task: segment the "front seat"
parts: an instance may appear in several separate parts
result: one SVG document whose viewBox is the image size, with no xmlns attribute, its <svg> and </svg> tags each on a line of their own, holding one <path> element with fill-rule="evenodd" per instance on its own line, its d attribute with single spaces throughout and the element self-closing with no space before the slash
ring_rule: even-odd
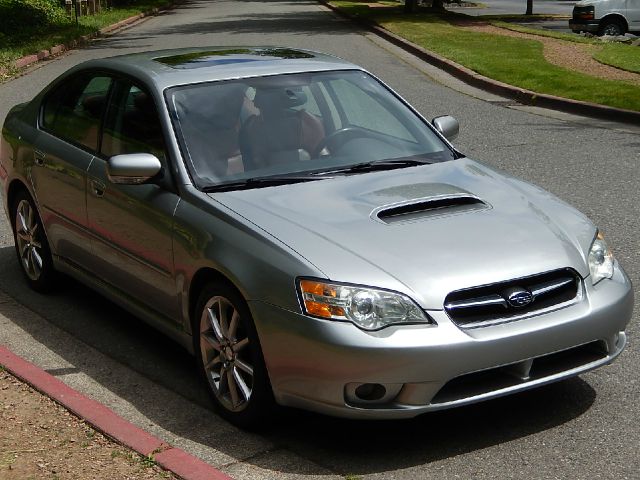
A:
<svg viewBox="0 0 640 480">
<path fill-rule="evenodd" d="M 301 88 L 291 87 L 257 89 L 254 104 L 260 111 L 258 115 L 253 115 L 246 120 L 241 130 L 240 137 L 240 144 L 245 170 L 262 168 L 273 165 L 307 160 L 311 159 L 325 134 L 321 121 L 315 116 L 302 109 L 298 110 L 293 108 L 307 104 L 307 96 Z"/>
</svg>

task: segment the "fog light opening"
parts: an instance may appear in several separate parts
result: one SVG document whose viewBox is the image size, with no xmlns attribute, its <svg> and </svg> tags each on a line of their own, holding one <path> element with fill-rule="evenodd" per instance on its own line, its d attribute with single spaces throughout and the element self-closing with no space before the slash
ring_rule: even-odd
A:
<svg viewBox="0 0 640 480">
<path fill-rule="evenodd" d="M 366 383 L 359 386 L 355 389 L 355 394 L 360 400 L 369 401 L 376 401 L 382 399 L 386 394 L 386 389 L 383 385 L 375 383 Z"/>
</svg>

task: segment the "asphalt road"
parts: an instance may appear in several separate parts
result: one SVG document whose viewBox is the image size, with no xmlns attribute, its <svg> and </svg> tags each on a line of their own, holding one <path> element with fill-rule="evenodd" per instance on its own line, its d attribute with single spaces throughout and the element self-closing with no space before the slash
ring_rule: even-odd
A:
<svg viewBox="0 0 640 480">
<path fill-rule="evenodd" d="M 274 431 L 260 435 L 243 433 L 210 413 L 204 389 L 198 382 L 189 355 L 144 324 L 74 281 L 66 281 L 55 295 L 41 296 L 26 289 L 18 270 L 6 221 L 0 224 L 0 342 L 154 434 L 197 455 L 238 478 L 341 478 L 438 479 L 442 478 L 525 479 L 640 478 L 639 379 L 638 312 L 631 323 L 629 347 L 615 364 L 577 378 L 534 391 L 458 410 L 431 414 L 403 422 L 353 422 L 288 410 Z M 29 98 L 58 74 L 85 59 L 149 49 L 199 45 L 277 44 L 323 50 L 363 65 L 401 93 L 427 117 L 450 113 L 459 119 L 463 130 L 456 145 L 470 156 L 538 184 L 585 212 L 604 230 L 618 257 L 637 284 L 640 271 L 640 226 L 637 195 L 639 180 L 640 136 L 620 129 L 599 128 L 596 124 L 558 120 L 470 97 L 437 83 L 390 51 L 381 43 L 328 13 L 313 1 L 297 0 L 195 0 L 121 33 L 47 63 L 24 76 L 0 86 L 0 120 L 13 104 Z"/>
</svg>

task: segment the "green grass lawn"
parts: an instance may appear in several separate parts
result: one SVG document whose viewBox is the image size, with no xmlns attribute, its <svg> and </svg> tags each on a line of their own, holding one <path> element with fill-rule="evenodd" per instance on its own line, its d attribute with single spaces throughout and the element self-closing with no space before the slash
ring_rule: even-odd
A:
<svg viewBox="0 0 640 480">
<path fill-rule="evenodd" d="M 594 54 L 594 58 L 600 62 L 606 64 L 622 69 L 640 74 L 640 47 L 616 43 L 606 44 L 601 50 Z"/>
<path fill-rule="evenodd" d="M 402 14 L 401 8 L 368 8 L 365 3 L 341 0 L 331 2 L 347 12 L 374 20 L 386 29 L 403 37 L 427 49 L 465 66 L 487 77 L 536 92 L 640 111 L 640 87 L 625 82 L 604 80 L 553 65 L 546 61 L 543 55 L 543 45 L 538 41 L 470 31 L 451 24 L 446 20 L 460 17 L 427 13 L 419 13 L 411 15 Z M 622 53 L 616 48 L 616 58 L 626 61 L 628 53 Z M 610 59 L 614 54 L 608 53 Z"/>
<path fill-rule="evenodd" d="M 30 28 L 27 24 L 20 32 L 10 35 L 0 34 L 0 67 L 11 72 L 13 61 L 23 56 L 36 53 L 40 51 L 62 43 L 66 43 L 81 36 L 93 33 L 107 26 L 134 15 L 150 10 L 151 8 L 164 6 L 170 4 L 172 0 L 145 0 L 137 1 L 134 5 L 104 10 L 100 14 L 80 17 L 78 26 L 72 18 L 46 27 Z"/>
<path fill-rule="evenodd" d="M 505 21 L 498 20 L 490 22 L 496 26 L 523 33 L 527 33 L 556 39 L 576 43 L 590 44 L 599 46 L 593 56 L 593 58 L 602 63 L 635 73 L 640 73 L 640 48 L 631 45 L 620 43 L 613 43 L 603 44 L 600 40 L 585 37 L 570 33 L 564 33 L 538 29 L 510 23 Z M 488 18 L 485 16 L 478 18 Z"/>
</svg>

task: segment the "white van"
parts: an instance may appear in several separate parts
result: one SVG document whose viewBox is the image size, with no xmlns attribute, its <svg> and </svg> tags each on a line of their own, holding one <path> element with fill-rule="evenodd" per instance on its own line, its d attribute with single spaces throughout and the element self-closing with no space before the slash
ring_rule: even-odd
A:
<svg viewBox="0 0 640 480">
<path fill-rule="evenodd" d="M 572 18 L 569 22 L 570 29 L 575 33 L 583 31 L 594 33 L 601 35 L 623 35 L 628 32 L 640 32 L 640 0 L 582 0 L 575 4 Z"/>
</svg>

